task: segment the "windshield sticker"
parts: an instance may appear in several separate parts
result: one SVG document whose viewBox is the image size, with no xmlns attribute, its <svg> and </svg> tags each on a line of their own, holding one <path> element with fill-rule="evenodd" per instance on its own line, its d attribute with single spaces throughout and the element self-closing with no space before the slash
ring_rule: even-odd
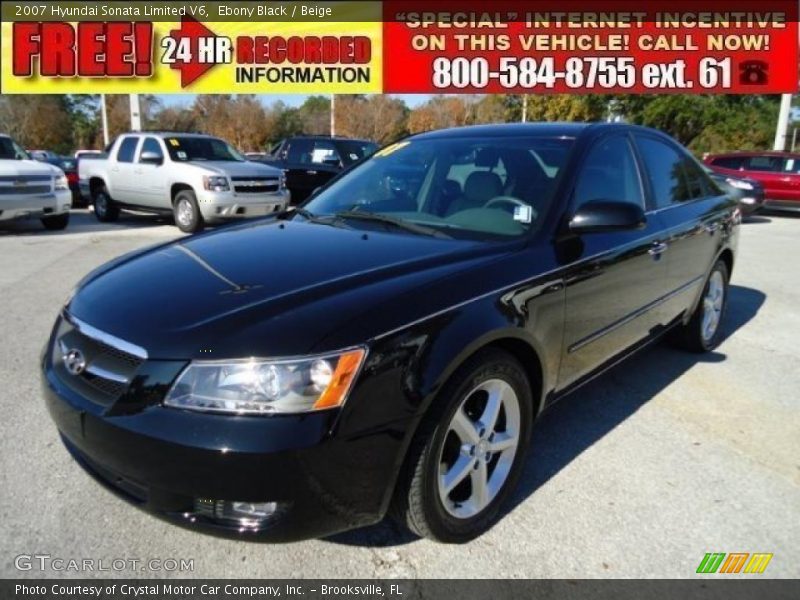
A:
<svg viewBox="0 0 800 600">
<path fill-rule="evenodd" d="M 515 221 L 527 224 L 531 223 L 533 210 L 531 206 L 527 205 L 525 206 L 515 206 L 513 216 L 514 221 Z"/>
<path fill-rule="evenodd" d="M 794 170 L 794 166 L 795 160 L 793 159 L 787 159 L 785 170 L 790 171 Z"/>
<path fill-rule="evenodd" d="M 374 155 L 376 157 L 385 157 L 401 149 L 410 144 L 410 142 L 399 142 L 386 147 Z"/>
<path fill-rule="evenodd" d="M 187 160 L 188 157 L 186 152 L 182 151 L 179 151 L 176 153 L 178 158 L 182 160 Z"/>
<path fill-rule="evenodd" d="M 352 153 L 352 151 L 349 155 L 349 158 L 354 161 L 359 159 L 359 157 L 356 153 Z"/>
<path fill-rule="evenodd" d="M 177 147 L 179 146 L 179 142 L 177 139 L 171 138 L 173 139 L 169 139 L 169 142 L 172 146 Z"/>
</svg>

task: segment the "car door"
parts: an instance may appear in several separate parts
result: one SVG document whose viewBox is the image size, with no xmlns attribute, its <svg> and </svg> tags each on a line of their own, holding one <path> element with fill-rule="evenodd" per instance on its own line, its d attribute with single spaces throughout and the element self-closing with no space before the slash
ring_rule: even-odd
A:
<svg viewBox="0 0 800 600">
<path fill-rule="evenodd" d="M 134 173 L 139 187 L 137 204 L 153 208 L 170 209 L 170 197 L 168 190 L 167 170 L 164 165 L 165 153 L 160 140 L 154 137 L 149 136 L 144 138 L 137 152 Z M 142 159 L 143 153 L 149 153 L 160 157 L 160 162 L 147 161 Z"/>
<path fill-rule="evenodd" d="M 634 137 L 646 174 L 651 196 L 654 206 L 649 215 L 658 216 L 667 230 L 667 258 L 669 286 L 662 307 L 668 320 L 674 320 L 692 306 L 705 282 L 705 278 L 711 267 L 723 234 L 723 221 L 730 208 L 730 201 L 710 180 L 695 159 L 684 149 L 667 138 L 645 133 L 636 133 Z"/>
<path fill-rule="evenodd" d="M 743 166 L 742 175 L 753 178 L 762 183 L 765 189 L 765 197 L 770 200 L 787 200 L 792 198 L 791 178 L 782 172 L 784 160 L 781 156 L 765 155 L 753 155 L 747 157 Z"/>
<path fill-rule="evenodd" d="M 142 195 L 139 189 L 139 182 L 134 171 L 134 162 L 140 137 L 136 136 L 123 136 L 120 140 L 114 162 L 110 165 L 111 193 L 115 201 L 130 204 L 137 204 L 141 202 Z"/>
<path fill-rule="evenodd" d="M 800 156 L 793 156 L 784 157 L 782 165 L 782 177 L 786 183 L 787 195 L 785 199 L 797 202 L 800 201 Z"/>
<path fill-rule="evenodd" d="M 569 265 L 565 271 L 566 298 L 564 340 L 558 387 L 566 388 L 605 363 L 622 351 L 645 338 L 665 322 L 657 302 L 667 291 L 667 265 L 662 256 L 665 238 L 662 224 L 657 214 L 650 214 L 644 228 L 610 233 L 590 233 L 578 237 L 569 235 L 558 241 L 556 250 L 559 260 Z M 584 203 L 599 200 L 629 201 L 647 208 L 644 180 L 628 133 L 614 133 L 595 142 L 584 157 L 572 190 L 569 214 L 573 214 Z"/>
</svg>

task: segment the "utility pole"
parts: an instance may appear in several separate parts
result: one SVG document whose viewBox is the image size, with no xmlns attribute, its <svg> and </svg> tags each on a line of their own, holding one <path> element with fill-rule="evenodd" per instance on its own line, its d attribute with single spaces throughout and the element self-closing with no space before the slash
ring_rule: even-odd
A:
<svg viewBox="0 0 800 600">
<path fill-rule="evenodd" d="M 523 95 L 522 110 L 522 120 L 521 118 L 522 123 L 526 123 L 527 121 L 527 95 Z"/>
<path fill-rule="evenodd" d="M 783 151 L 786 149 L 788 133 L 788 127 L 791 110 L 792 94 L 783 94 L 781 100 L 778 122 L 775 137 L 773 149 L 777 151 Z"/>
<path fill-rule="evenodd" d="M 333 137 L 335 136 L 335 94 L 331 94 L 330 109 L 330 136 Z"/>
<path fill-rule="evenodd" d="M 142 127 L 141 120 L 139 96 L 138 94 L 129 94 L 130 102 L 131 131 L 141 131 Z"/>
<path fill-rule="evenodd" d="M 101 94 L 101 117 L 103 134 L 104 144 L 104 148 L 108 146 L 109 142 L 108 122 L 106 105 L 106 101 L 105 94 Z"/>
</svg>

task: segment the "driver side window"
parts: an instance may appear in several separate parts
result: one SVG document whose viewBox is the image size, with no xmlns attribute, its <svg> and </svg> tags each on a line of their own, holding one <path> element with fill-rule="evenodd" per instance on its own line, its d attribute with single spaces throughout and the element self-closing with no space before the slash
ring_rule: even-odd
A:
<svg viewBox="0 0 800 600">
<path fill-rule="evenodd" d="M 573 196 L 573 210 L 589 202 L 599 200 L 630 202 L 644 207 L 642 187 L 636 162 L 628 138 L 623 135 L 615 135 L 597 141 L 589 152 L 580 171 Z"/>
</svg>

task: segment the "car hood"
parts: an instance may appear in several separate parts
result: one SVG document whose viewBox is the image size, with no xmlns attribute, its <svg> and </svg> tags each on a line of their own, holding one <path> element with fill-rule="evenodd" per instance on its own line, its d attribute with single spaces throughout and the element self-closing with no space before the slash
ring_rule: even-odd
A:
<svg viewBox="0 0 800 600">
<path fill-rule="evenodd" d="M 237 162 L 235 161 L 192 161 L 187 163 L 212 173 L 234 177 L 276 176 L 281 172 L 277 169 L 267 165 L 250 161 Z"/>
<path fill-rule="evenodd" d="M 94 327 L 147 349 L 150 357 L 167 359 L 240 357 L 245 356 L 288 356 L 333 349 L 319 347 L 319 343 L 334 333 L 341 340 L 341 329 L 357 324 L 359 317 L 393 300 L 508 253 L 507 245 L 432 238 L 402 233 L 368 232 L 305 222 L 270 219 L 182 239 L 117 261 L 86 278 L 68 306 L 69 313 Z M 421 316 L 441 308 L 423 294 L 417 297 Z M 367 340 L 352 339 L 353 344 Z M 379 318 L 376 327 L 384 326 Z"/>
<path fill-rule="evenodd" d="M 16 176 L 45 175 L 54 176 L 60 174 L 61 170 L 54 166 L 40 161 L 32 160 L 2 160 L 0 163 L 0 175 L 13 177 Z"/>
</svg>

